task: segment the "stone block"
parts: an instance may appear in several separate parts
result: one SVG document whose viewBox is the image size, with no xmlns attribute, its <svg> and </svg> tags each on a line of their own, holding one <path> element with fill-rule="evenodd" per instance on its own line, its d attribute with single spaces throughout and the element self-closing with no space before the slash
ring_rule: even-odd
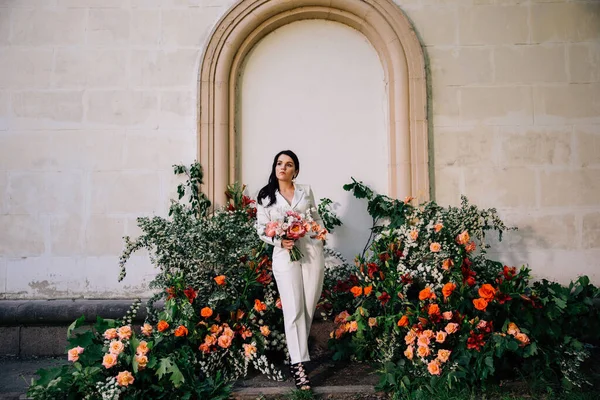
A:
<svg viewBox="0 0 600 400">
<path fill-rule="evenodd" d="M 458 36 L 458 10 L 453 7 L 429 6 L 419 6 L 417 7 L 403 7 L 403 10 L 411 20 L 423 44 L 427 46 L 442 45 L 453 45 L 457 44 Z"/>
<path fill-rule="evenodd" d="M 81 215 L 73 214 L 67 215 L 54 215 L 49 218 L 50 232 L 50 248 L 52 256 L 74 256 L 83 255 L 84 249 L 84 222 Z"/>
<path fill-rule="evenodd" d="M 156 10 L 135 10 L 131 15 L 130 43 L 134 45 L 153 46 L 158 46 L 160 39 L 160 29 L 156 29 L 160 24 L 160 11 Z M 141 0 L 146 2 L 147 0 Z"/>
<path fill-rule="evenodd" d="M 50 132 L 36 131 L 18 131 L 16 132 L 8 132 L 4 135 L 0 136 L 0 158 L 2 161 L 2 168 L 9 170 L 37 170 L 47 168 L 51 162 L 51 155 L 50 157 L 52 138 Z M 4 184 L 3 189 L 7 190 L 8 186 Z"/>
<path fill-rule="evenodd" d="M 593 125 L 589 126 L 575 126 L 575 137 L 577 153 L 577 160 L 580 165 L 584 167 L 591 166 L 596 166 L 600 165 L 600 125 Z"/>
<path fill-rule="evenodd" d="M 499 127 L 499 138 L 501 145 L 501 165 L 506 166 L 551 165 L 569 165 L 573 150 L 571 144 L 572 134 L 571 127 Z"/>
<path fill-rule="evenodd" d="M 596 82 L 600 81 L 600 42 L 592 42 L 590 43 L 576 43 L 568 45 L 568 58 L 570 77 L 570 82 L 582 83 L 589 82 Z"/>
<path fill-rule="evenodd" d="M 541 198 L 541 207 L 565 207 L 588 206 L 597 206 L 600 202 L 600 179 L 598 179 L 598 171 L 590 169 L 582 169 L 578 170 L 556 171 L 543 171 L 540 176 Z"/>
<path fill-rule="evenodd" d="M 574 2 L 562 3 L 531 4 L 531 38 L 534 43 L 549 42 L 567 42 L 590 41 L 598 40 L 600 37 L 600 3 L 596 2 Z"/>
<path fill-rule="evenodd" d="M 578 230 L 575 215 L 570 214 L 562 215 L 527 215 L 523 214 L 511 219 L 511 225 L 518 226 L 519 230 L 510 233 L 512 243 L 518 242 L 518 248 L 556 250 L 556 249 L 567 250 L 572 250 L 578 248 Z"/>
<path fill-rule="evenodd" d="M 68 257 L 21 257 L 7 260 L 7 297 L 13 299 L 55 299 L 71 297 L 69 290 L 69 286 L 76 288 L 85 278 L 82 259 Z"/>
<path fill-rule="evenodd" d="M 74 172 L 12 172 L 9 177 L 9 184 L 8 189 L 9 193 L 8 212 L 12 214 L 62 213 L 83 213 L 83 174 L 79 171 Z"/>
<path fill-rule="evenodd" d="M 8 174 L 5 170 L 0 170 L 0 215 L 6 214 L 8 212 L 5 210 L 6 206 L 6 189 L 8 185 Z M 2 143 L 0 139 L 0 147 Z"/>
<path fill-rule="evenodd" d="M 28 327 L 22 327 L 20 333 L 20 342 L 21 356 L 56 356 L 66 354 L 67 338 L 66 334 L 68 326 L 60 326 L 56 327 L 48 326 L 40 327 L 30 326 Z"/>
<path fill-rule="evenodd" d="M 0 356 L 19 356 L 19 343 L 20 327 L 8 327 L 0 326 Z"/>
<path fill-rule="evenodd" d="M 115 8 L 126 7 L 130 1 L 119 0 L 58 0 L 58 7 L 79 8 Z"/>
<path fill-rule="evenodd" d="M 108 50 L 104 49 L 88 50 L 66 48 L 56 50 L 56 65 L 54 71 L 54 83 L 62 88 L 74 86 L 99 87 L 124 87 L 127 85 L 128 75 L 127 76 L 129 54 L 127 50 Z"/>
<path fill-rule="evenodd" d="M 119 213 L 133 213 L 137 216 L 158 212 L 158 207 L 160 203 L 160 181 L 158 172 L 136 172 L 114 171 L 108 171 L 104 172 L 93 172 L 91 178 L 91 193 L 90 206 L 92 214 Z"/>
<path fill-rule="evenodd" d="M 0 226 L 3 226 L 0 230 L 0 255 L 16 257 L 24 257 L 39 256 L 45 251 L 44 234 L 44 224 L 42 219 L 38 216 L 26 215 L 6 215 L 0 215 Z"/>
<path fill-rule="evenodd" d="M 193 135 L 186 131 L 165 132 L 163 131 L 137 131 L 128 133 L 126 141 L 126 145 L 125 168 L 131 169 L 172 170 L 172 164 L 178 164 L 193 158 L 196 154 L 196 144 L 197 138 Z M 161 151 L 148 151 L 148 148 L 157 149 Z"/>
<path fill-rule="evenodd" d="M 122 217 L 113 217 L 105 215 L 97 215 L 95 214 L 90 216 L 85 228 L 85 245 L 86 255 L 93 256 L 107 256 L 120 254 L 124 246 L 123 236 L 125 235 L 125 228 L 126 220 Z"/>
<path fill-rule="evenodd" d="M 600 212 L 596 212 L 583 215 L 582 236 L 582 247 L 585 249 L 600 249 Z"/>
<path fill-rule="evenodd" d="M 506 168 L 502 169 L 490 168 L 475 168 L 464 171 L 465 187 L 464 193 L 472 203 L 476 204 L 481 207 L 512 207 L 516 208 L 533 207 L 537 206 L 536 195 L 536 176 L 535 171 L 525 168 Z"/>
<path fill-rule="evenodd" d="M 441 127 L 435 129 L 433 145 L 435 154 L 434 163 L 436 167 L 455 166 L 478 166 L 491 165 L 496 163 L 495 156 L 495 151 L 497 139 L 493 128 L 488 126 L 479 126 L 475 127 Z"/>
<path fill-rule="evenodd" d="M 492 78 L 491 49 L 483 47 L 461 47 L 453 49 L 435 48 L 427 48 L 430 61 L 430 66 L 432 77 L 432 83 L 434 87 L 442 86 L 463 85 L 492 83 Z"/>
<path fill-rule="evenodd" d="M 10 94 L 5 91 L 0 91 L 0 131 L 4 131 L 8 129 L 9 120 L 10 100 Z"/>
<path fill-rule="evenodd" d="M 513 87 L 462 87 L 460 90 L 460 109 L 461 123 L 467 125 L 485 124 L 488 125 L 529 125 L 533 124 L 533 106 L 531 88 L 524 86 L 515 86 Z"/>
<path fill-rule="evenodd" d="M 197 64 L 197 60 L 199 56 L 199 50 L 195 49 L 180 49 L 169 51 L 137 50 L 132 51 L 131 78 L 131 84 L 135 86 L 148 87 L 172 87 L 174 86 L 187 87 L 194 85 L 198 78 Z"/>
<path fill-rule="evenodd" d="M 0 8 L 0 45 L 5 45 L 9 43 L 10 33 L 10 9 Z"/>
<path fill-rule="evenodd" d="M 527 84 L 543 82 L 554 83 L 567 81 L 566 62 L 565 48 L 563 44 L 549 44 L 547 45 L 525 45 L 498 47 L 494 50 L 495 74 L 495 82 L 505 84 L 523 83 Z"/>
<path fill-rule="evenodd" d="M 459 101 L 459 87 L 454 87 L 441 86 L 439 87 L 434 87 L 432 91 L 432 104 L 433 122 L 434 126 L 451 126 L 458 125 L 460 120 Z"/>
<path fill-rule="evenodd" d="M 107 257 L 87 257 L 85 260 L 86 281 L 87 285 L 85 291 L 81 294 L 86 298 L 92 298 L 100 296 L 106 299 L 128 297 L 149 297 L 154 293 L 147 286 L 148 279 L 147 277 L 153 270 L 147 258 L 144 264 L 138 263 L 137 257 L 133 257 L 126 265 L 127 269 L 127 275 L 121 283 L 117 281 L 120 270 L 118 263 L 118 255 Z M 144 265 L 144 269 L 139 268 L 141 264 Z"/>
<path fill-rule="evenodd" d="M 463 192 L 464 194 L 464 185 L 461 184 L 462 178 L 462 169 L 453 167 L 437 167 L 436 165 L 435 172 L 434 182 L 432 182 L 435 186 L 434 200 L 439 204 L 443 206 L 451 205 L 455 206 L 460 204 L 460 197 Z"/>
<path fill-rule="evenodd" d="M 15 1 L 6 1 L 0 3 L 0 8 L 4 7 L 13 8 L 53 8 L 57 5 L 57 0 L 17 0 Z"/>
<path fill-rule="evenodd" d="M 211 30 L 225 10 L 221 7 L 204 7 L 199 9 L 165 10 L 162 13 L 161 38 L 161 43 L 170 47 L 202 47 L 206 41 Z"/>
<path fill-rule="evenodd" d="M 190 91 L 165 91 L 161 93 L 160 112 L 160 118 L 159 123 L 161 128 L 173 128 L 180 129 L 185 128 L 190 129 L 194 129 L 197 122 L 196 119 L 197 112 L 196 97 L 194 93 Z"/>
<path fill-rule="evenodd" d="M 583 124 L 590 123 L 595 124 L 600 123 L 600 83 L 591 83 L 587 84 L 574 84 L 554 86 L 541 86 L 533 88 L 533 95 L 536 124 L 543 125 L 560 125 Z"/>
<path fill-rule="evenodd" d="M 12 26 L 11 43 L 14 45 L 29 45 L 33 46 L 54 45 L 82 45 L 85 41 L 85 23 L 86 19 L 85 10 L 81 9 L 53 9 L 34 8 L 30 9 L 14 9 L 11 14 Z"/>
<path fill-rule="evenodd" d="M 26 121 L 15 121 L 19 123 L 18 128 L 23 128 L 32 127 L 46 129 L 57 126 L 51 124 L 52 122 L 67 123 L 81 123 L 83 115 L 83 91 L 46 91 L 42 92 L 32 91 L 24 91 L 12 93 L 12 110 L 14 117 Z"/>
<path fill-rule="evenodd" d="M 104 90 L 102 91 L 89 91 L 86 101 L 88 110 L 87 115 L 87 121 L 99 125 L 111 126 L 118 125 L 122 126 L 141 125 L 156 127 L 157 125 L 156 118 L 158 106 L 158 98 L 156 94 L 151 92 L 123 90 Z"/>
<path fill-rule="evenodd" d="M 528 29 L 528 9 L 526 5 L 517 5 L 502 6 L 490 5 L 481 5 L 466 7 L 460 10 L 458 15 L 459 19 L 459 45 L 484 45 L 517 44 L 527 43 L 529 34 Z"/>
<path fill-rule="evenodd" d="M 88 44 L 95 45 L 108 45 L 113 46 L 128 45 L 130 36 L 130 10 L 115 8 L 93 8 L 89 10 L 87 33 Z"/>
<path fill-rule="evenodd" d="M 53 59 L 53 49 L 21 49 L 5 48 L 0 51 L 0 88 L 20 89 L 19 90 L 34 88 L 46 88 L 50 85 Z"/>
</svg>

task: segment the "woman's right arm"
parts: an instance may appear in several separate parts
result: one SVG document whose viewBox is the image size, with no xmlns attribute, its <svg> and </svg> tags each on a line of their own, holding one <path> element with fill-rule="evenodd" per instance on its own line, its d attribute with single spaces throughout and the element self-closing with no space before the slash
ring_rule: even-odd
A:
<svg viewBox="0 0 600 400">
<path fill-rule="evenodd" d="M 278 247 L 282 247 L 281 240 L 269 237 L 265 235 L 265 228 L 267 223 L 271 221 L 267 211 L 266 207 L 263 207 L 261 203 L 257 200 L 257 232 L 261 240 L 268 244 Z"/>
</svg>

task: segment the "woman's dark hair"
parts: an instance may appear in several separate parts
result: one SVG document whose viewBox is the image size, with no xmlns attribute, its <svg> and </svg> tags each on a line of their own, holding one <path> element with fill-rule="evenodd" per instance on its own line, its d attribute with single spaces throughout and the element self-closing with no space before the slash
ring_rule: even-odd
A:
<svg viewBox="0 0 600 400">
<path fill-rule="evenodd" d="M 283 154 L 289 156 L 293 161 L 295 165 L 296 173 L 296 177 L 300 169 L 299 162 L 298 158 L 295 153 L 290 150 L 283 150 L 276 154 L 272 166 L 272 168 L 267 185 L 265 186 L 259 191 L 257 201 L 262 204 L 262 199 L 269 197 L 269 202 L 266 207 L 270 206 L 276 202 L 276 191 L 279 189 L 278 180 L 276 176 L 276 167 L 279 156 Z"/>
</svg>

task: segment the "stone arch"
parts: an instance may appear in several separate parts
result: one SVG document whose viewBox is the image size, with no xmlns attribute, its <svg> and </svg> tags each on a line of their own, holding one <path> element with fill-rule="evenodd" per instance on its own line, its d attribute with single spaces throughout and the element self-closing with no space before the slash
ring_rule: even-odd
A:
<svg viewBox="0 0 600 400">
<path fill-rule="evenodd" d="M 389 197 L 417 196 L 421 201 L 429 199 L 428 134 L 426 107 L 426 80 L 424 58 L 421 46 L 409 20 L 391 0 L 240 0 L 227 12 L 214 29 L 201 61 L 199 89 L 198 156 L 205 172 L 205 181 L 203 190 L 214 204 L 221 205 L 225 202 L 224 190 L 226 185 L 240 179 L 236 133 L 236 84 L 244 59 L 252 48 L 265 36 L 285 24 L 306 19 L 325 19 L 345 24 L 361 32 L 370 42 L 377 52 L 383 67 L 389 102 Z"/>
</svg>

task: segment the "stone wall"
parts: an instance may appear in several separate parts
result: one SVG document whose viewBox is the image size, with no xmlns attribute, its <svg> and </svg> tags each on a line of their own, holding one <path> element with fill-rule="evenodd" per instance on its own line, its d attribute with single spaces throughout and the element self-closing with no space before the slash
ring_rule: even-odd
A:
<svg viewBox="0 0 600 400">
<path fill-rule="evenodd" d="M 171 164 L 192 162 L 196 156 L 197 83 L 200 58 L 211 29 L 234 2 L 230 0 L 0 0 L 0 298 L 14 299 L 86 297 L 93 298 L 131 297 L 148 294 L 147 283 L 154 273 L 143 254 L 132 259 L 127 279 L 120 285 L 116 281 L 122 235 L 136 235 L 136 216 L 165 213 L 174 188 Z M 600 279 L 600 189 L 600 1 L 437 0 L 399 1 L 422 41 L 430 69 L 430 109 L 435 198 L 442 204 L 458 204 L 461 192 L 481 206 L 497 206 L 508 223 L 521 227 L 497 248 L 496 256 L 511 264 L 530 263 L 537 275 L 565 281 L 579 274 L 589 274 L 597 284 Z"/>
</svg>

